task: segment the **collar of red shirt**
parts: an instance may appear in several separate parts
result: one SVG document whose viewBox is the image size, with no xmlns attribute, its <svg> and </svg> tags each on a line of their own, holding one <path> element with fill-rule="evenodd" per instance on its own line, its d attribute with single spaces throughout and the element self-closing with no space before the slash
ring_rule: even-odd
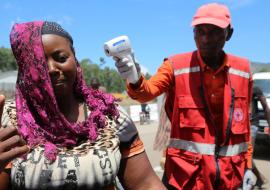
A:
<svg viewBox="0 0 270 190">
<path fill-rule="evenodd" d="M 204 62 L 200 55 L 199 51 L 197 51 L 197 56 L 200 66 L 202 70 L 202 72 L 204 72 L 208 70 L 212 70 L 214 72 L 214 76 L 215 75 L 222 71 L 227 70 L 229 69 L 230 65 L 229 63 L 227 54 L 225 53 L 223 64 L 216 70 L 215 71 L 204 63 Z"/>
</svg>

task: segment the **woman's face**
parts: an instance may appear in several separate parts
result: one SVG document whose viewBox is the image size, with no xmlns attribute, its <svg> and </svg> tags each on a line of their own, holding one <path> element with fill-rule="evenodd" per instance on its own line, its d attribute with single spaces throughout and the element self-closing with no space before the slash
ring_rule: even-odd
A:
<svg viewBox="0 0 270 190">
<path fill-rule="evenodd" d="M 76 61 L 73 53 L 71 49 L 71 45 L 69 41 L 65 38 L 57 35 L 51 34 L 43 34 L 42 37 L 42 41 L 47 62 L 49 70 L 49 73 L 54 91 L 57 98 L 67 96 L 73 94 L 73 85 L 76 78 Z"/>
</svg>

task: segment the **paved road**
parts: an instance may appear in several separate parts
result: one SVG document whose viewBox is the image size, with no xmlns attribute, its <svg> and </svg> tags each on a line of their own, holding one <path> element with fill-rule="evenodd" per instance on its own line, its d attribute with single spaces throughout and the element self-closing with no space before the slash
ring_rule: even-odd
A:
<svg viewBox="0 0 270 190">
<path fill-rule="evenodd" d="M 155 136 L 156 130 L 157 132 L 158 123 L 156 122 L 152 122 L 149 124 L 140 125 L 139 123 L 136 123 L 140 136 L 144 143 L 146 151 L 152 166 L 156 171 L 156 173 L 161 177 L 163 173 L 159 171 L 159 163 L 162 153 L 158 151 L 154 151 L 153 148 L 153 143 Z M 265 185 L 263 187 L 264 190 L 270 190 L 270 147 L 255 146 L 255 163 L 257 166 L 260 172 L 266 177 L 269 182 Z"/>
<path fill-rule="evenodd" d="M 266 178 L 268 182 L 268 183 L 263 186 L 264 188 L 265 189 L 270 190 L 270 146 L 266 147 L 267 146 L 258 146 L 258 144 L 255 148 L 254 157 L 255 163 L 259 170 Z"/>
</svg>

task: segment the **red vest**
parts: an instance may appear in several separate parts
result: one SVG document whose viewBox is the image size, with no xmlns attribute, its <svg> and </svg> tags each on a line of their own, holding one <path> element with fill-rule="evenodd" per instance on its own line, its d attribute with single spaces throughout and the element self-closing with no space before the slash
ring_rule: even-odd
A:
<svg viewBox="0 0 270 190">
<path fill-rule="evenodd" d="M 246 163 L 245 154 L 247 150 L 250 133 L 248 107 L 249 109 L 249 101 L 251 86 L 250 79 L 251 75 L 248 61 L 244 59 L 230 55 L 227 55 L 230 67 L 226 72 L 224 91 L 223 126 L 215 126 L 210 112 L 206 95 L 203 85 L 203 76 L 197 56 L 197 52 L 176 55 L 169 58 L 174 70 L 175 82 L 175 92 L 172 116 L 172 127 L 170 143 L 167 151 L 166 166 L 166 174 L 170 184 L 178 189 L 192 189 L 209 190 L 213 189 L 224 190 L 228 190 L 237 189 L 241 184 L 244 173 Z M 222 136 L 217 137 L 216 128 L 222 128 Z"/>
</svg>

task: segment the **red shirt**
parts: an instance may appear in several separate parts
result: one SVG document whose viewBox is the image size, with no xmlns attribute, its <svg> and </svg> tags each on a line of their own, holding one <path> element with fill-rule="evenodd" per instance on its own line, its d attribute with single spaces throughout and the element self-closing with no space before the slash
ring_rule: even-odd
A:
<svg viewBox="0 0 270 190">
<path fill-rule="evenodd" d="M 223 64 L 218 68 L 219 69 L 214 70 L 205 64 L 203 61 L 198 52 L 198 54 L 197 54 L 200 66 L 201 66 L 204 79 L 204 84 L 205 92 L 207 95 L 207 100 L 209 105 L 209 109 L 215 123 L 216 129 L 219 134 L 219 138 L 223 143 L 224 139 L 221 139 L 222 135 L 223 117 L 223 109 L 224 89 L 226 73 L 226 71 L 229 67 L 229 65 L 227 61 L 227 57 L 225 56 Z"/>
</svg>

